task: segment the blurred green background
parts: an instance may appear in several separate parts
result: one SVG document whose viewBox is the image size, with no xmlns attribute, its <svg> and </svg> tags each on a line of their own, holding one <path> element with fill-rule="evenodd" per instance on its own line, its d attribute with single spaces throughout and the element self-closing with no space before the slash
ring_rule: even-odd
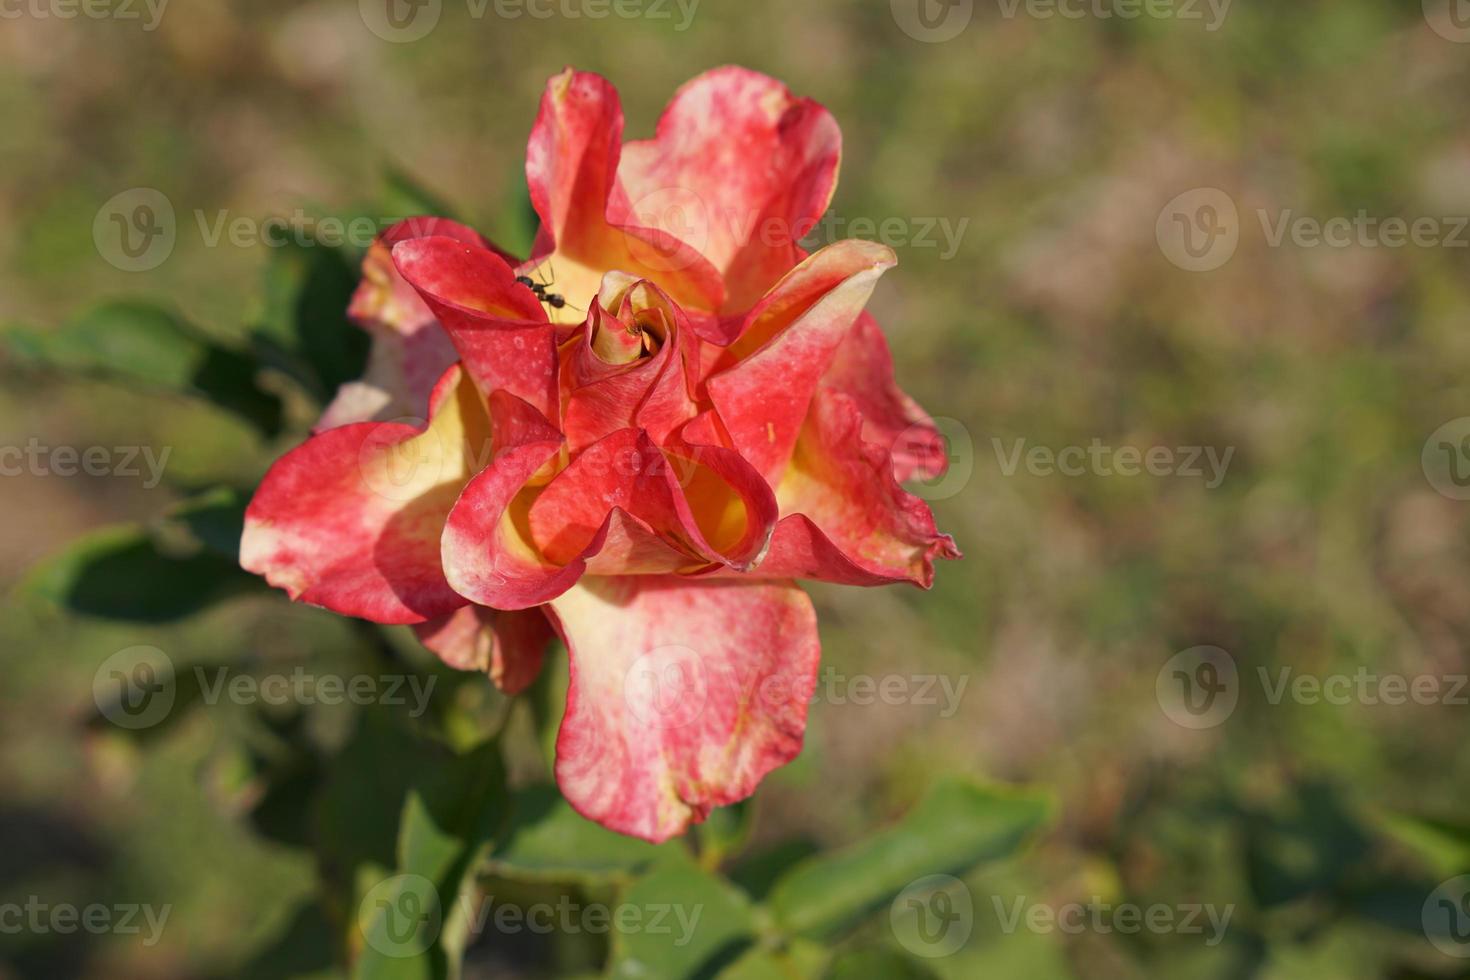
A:
<svg viewBox="0 0 1470 980">
<path fill-rule="evenodd" d="M 1470 944 L 1429 941 L 1422 912 L 1437 884 L 1470 871 L 1465 703 L 1273 703 L 1258 674 L 1464 676 L 1470 623 L 1469 504 L 1437 491 L 1420 460 L 1431 432 L 1470 412 L 1470 235 L 1435 246 L 1274 246 L 1257 214 L 1436 219 L 1470 215 L 1470 45 L 1455 42 L 1447 10 L 1360 0 L 1234 3 L 1216 30 L 1188 17 L 1037 16 L 1038 6 L 980 0 L 957 37 L 928 42 L 901 30 L 903 0 L 702 0 L 691 18 L 566 16 L 508 18 L 446 0 L 436 29 L 410 44 L 380 39 L 349 0 L 179 0 L 158 21 L 55 16 L 55 6 L 7 8 L 0 34 L 0 321 L 44 334 L 108 298 L 149 297 L 228 347 L 274 315 L 265 286 L 282 250 L 210 241 L 203 222 L 311 215 L 397 217 L 420 188 L 511 249 L 527 246 L 523 151 L 545 79 L 568 64 L 606 74 L 622 92 L 630 137 L 645 137 L 676 86 L 712 66 L 734 62 L 772 74 L 831 108 L 845 135 L 836 216 L 964 228 L 956 249 L 907 241 L 873 301 L 907 390 L 947 423 L 962 478 L 924 491 L 967 559 L 941 567 L 934 591 L 815 588 L 827 667 L 849 676 L 940 676 L 965 687 L 957 705 L 817 703 L 803 758 L 762 785 L 746 854 L 794 840 L 835 849 L 891 824 L 944 775 L 1042 787 L 1057 799 L 1055 819 L 1019 857 L 968 874 L 976 927 L 961 951 L 922 964 L 942 977 L 1444 978 L 1470 976 Z M 151 644 L 179 663 L 233 664 L 246 671 L 361 670 L 359 633 L 338 619 L 252 593 L 188 619 L 131 624 L 59 612 L 28 570 L 88 530 L 149 520 L 214 481 L 249 488 L 312 412 L 299 395 L 287 395 L 284 431 L 265 437 L 236 411 L 32 370 L 9 352 L 0 399 L 0 445 L 171 447 L 162 484 L 121 477 L 3 476 L 0 633 L 0 901 L 168 903 L 162 939 L 0 931 L 0 977 L 332 976 L 329 965 L 260 960 L 309 923 L 326 857 L 262 823 L 259 804 L 281 774 L 266 764 L 302 725 L 325 745 L 362 722 L 351 709 L 271 712 L 208 705 L 136 739 L 94 723 L 93 674 L 117 650 Z M 1234 453 L 1225 479 L 1006 471 L 1017 439 L 1030 446 L 1209 447 Z M 995 908 L 1029 905 L 1231 906 L 1223 941 L 1183 931 L 1005 930 Z M 162 192 L 177 213 L 177 243 L 164 263 L 136 274 L 114 267 L 94 243 L 94 222 L 111 198 L 138 187 Z M 1156 682 L 1170 657 L 1205 644 L 1230 653 L 1240 702 L 1224 722 L 1197 731 L 1172 721 Z M 1220 268 L 1196 273 L 1174 264 L 1159 215 L 1182 193 L 1221 188 L 1237 208 L 1238 249 Z M 466 977 L 543 977 L 597 969 L 600 952 L 538 936 L 484 937 L 470 949 Z M 443 681 L 471 717 L 511 715 L 505 739 L 513 781 L 539 772 L 532 712 L 508 706 L 483 683 Z M 882 908 L 836 947 L 901 947 Z M 373 656 L 417 660 L 405 633 Z"/>
</svg>

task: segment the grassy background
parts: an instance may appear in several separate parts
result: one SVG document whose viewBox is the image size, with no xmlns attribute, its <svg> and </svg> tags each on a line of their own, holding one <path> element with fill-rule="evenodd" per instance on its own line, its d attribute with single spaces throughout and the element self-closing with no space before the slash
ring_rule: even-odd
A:
<svg viewBox="0 0 1470 980">
<path fill-rule="evenodd" d="M 893 344 L 901 383 L 952 426 L 972 476 L 934 508 L 968 558 L 941 568 L 934 592 L 816 588 L 827 665 L 849 675 L 941 674 L 968 685 L 952 716 L 928 705 L 818 704 L 804 757 L 761 790 L 759 837 L 840 844 L 894 817 L 941 771 L 1048 785 L 1063 803 L 1060 824 L 1022 863 L 974 883 L 980 924 L 953 975 L 1090 977 L 1201 976 L 1320 977 L 1459 976 L 1418 932 L 1419 905 L 1458 858 L 1430 861 L 1393 831 L 1404 814 L 1455 820 L 1466 805 L 1465 705 L 1270 704 L 1255 672 L 1465 674 L 1470 578 L 1464 504 L 1434 492 L 1419 463 L 1429 433 L 1470 410 L 1467 248 L 1271 247 L 1255 214 L 1437 218 L 1470 214 L 1470 49 L 1433 33 L 1415 2 L 1236 3 L 1217 32 L 1182 19 L 1036 18 L 984 0 L 959 38 L 925 44 L 902 33 L 882 0 L 703 0 L 687 32 L 668 21 L 472 17 L 454 0 L 427 39 L 391 45 L 370 34 L 350 1 L 196 0 L 169 6 L 154 33 L 131 21 L 21 17 L 0 22 L 0 319 L 48 326 L 107 296 L 160 295 L 216 335 L 239 336 L 258 308 L 266 247 L 209 246 L 195 217 L 354 212 L 379 196 L 388 168 L 411 174 L 474 225 L 520 248 L 523 149 L 545 78 L 567 64 L 607 74 L 622 91 L 630 135 L 646 136 L 675 86 L 710 66 L 735 62 L 770 73 L 830 107 L 844 129 L 844 168 L 833 211 L 846 218 L 969 221 L 957 252 L 908 245 L 872 303 Z M 218 662 L 313 663 L 347 640 L 335 621 L 276 603 L 239 603 L 185 626 L 149 629 L 67 620 L 18 595 L 0 608 L 0 830 L 6 895 L 172 904 L 172 925 L 153 949 L 124 937 L 0 936 L 11 961 L 90 978 L 229 975 L 313 886 L 311 860 L 249 833 L 226 711 L 197 714 L 140 752 L 84 731 L 92 673 L 115 650 L 142 643 Z M 278 451 L 221 413 L 102 386 L 9 377 L 0 398 L 0 444 L 173 447 L 163 486 L 120 478 L 4 477 L 0 585 L 87 528 L 150 517 L 207 474 L 254 480 Z M 988 899 L 1237 905 L 1225 943 L 1207 948 L 1198 935 L 1002 934 Z M 994 446 L 1210 446 L 1235 452 L 1222 486 L 1188 478 L 1006 474 Z M 1203 643 L 1229 650 L 1244 680 L 1240 707 L 1224 725 L 1196 733 L 1172 724 L 1155 699 L 1155 676 L 1172 654 Z M 91 235 L 102 202 L 135 186 L 166 193 L 179 215 L 177 248 L 159 269 L 130 275 L 101 260 Z M 1165 202 L 1199 186 L 1225 189 L 1240 208 L 1240 249 L 1220 270 L 1193 274 L 1170 264 L 1154 235 Z"/>
</svg>

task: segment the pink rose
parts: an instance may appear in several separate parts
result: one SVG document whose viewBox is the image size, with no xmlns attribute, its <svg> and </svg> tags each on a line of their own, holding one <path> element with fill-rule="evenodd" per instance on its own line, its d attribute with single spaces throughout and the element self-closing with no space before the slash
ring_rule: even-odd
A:
<svg viewBox="0 0 1470 980">
<path fill-rule="evenodd" d="M 799 753 L 820 655 L 814 612 L 798 577 L 855 585 L 932 584 L 934 559 L 959 557 L 925 505 L 897 481 L 944 472 L 944 444 L 926 416 L 894 383 L 890 352 L 864 304 L 895 256 L 883 245 L 845 240 L 807 256 L 797 241 L 825 211 L 836 182 L 841 136 L 829 112 L 753 71 L 724 67 L 682 87 L 649 141 L 621 143 L 623 117 L 615 89 L 598 75 L 568 71 L 550 80 L 530 142 L 526 173 L 542 226 L 530 260 L 518 265 L 468 229 L 441 219 L 415 219 L 391 229 L 369 255 L 352 314 L 379 338 L 369 377 L 343 391 L 312 438 L 274 464 L 248 509 L 241 563 L 297 599 L 384 624 L 413 624 L 424 643 L 454 667 L 485 670 L 510 694 L 534 680 L 554 630 L 571 652 L 571 689 L 557 744 L 556 777 L 576 810 L 613 829 L 657 842 L 753 792 L 762 777 Z M 384 421 L 408 407 L 429 417 L 424 425 Z"/>
</svg>

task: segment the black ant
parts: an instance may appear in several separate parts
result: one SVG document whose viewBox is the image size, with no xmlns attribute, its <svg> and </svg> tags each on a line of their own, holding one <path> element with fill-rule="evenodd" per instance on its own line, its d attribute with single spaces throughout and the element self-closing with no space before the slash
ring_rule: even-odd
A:
<svg viewBox="0 0 1470 980">
<path fill-rule="evenodd" d="M 567 302 L 563 296 L 549 291 L 548 287 L 554 283 L 554 272 L 552 282 L 544 284 L 536 281 L 526 275 L 518 275 L 515 280 L 519 284 L 527 287 L 535 294 L 540 301 L 555 309 L 559 310 L 568 306 Z"/>
</svg>

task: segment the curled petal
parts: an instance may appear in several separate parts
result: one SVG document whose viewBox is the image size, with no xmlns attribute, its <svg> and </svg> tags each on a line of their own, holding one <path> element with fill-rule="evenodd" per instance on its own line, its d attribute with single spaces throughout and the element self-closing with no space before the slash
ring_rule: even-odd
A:
<svg viewBox="0 0 1470 980">
<path fill-rule="evenodd" d="M 571 665 L 567 710 L 556 743 L 556 778 L 565 797 L 579 813 L 616 831 L 658 842 L 680 833 L 706 817 L 710 809 L 748 797 L 767 773 L 793 759 L 800 751 L 819 660 L 815 613 L 805 593 L 791 582 L 743 583 L 642 576 L 619 578 L 588 577 L 551 603 L 554 619 L 569 649 Z"/>
<path fill-rule="evenodd" d="M 415 626 L 414 630 L 420 641 L 454 669 L 487 672 L 496 686 L 506 694 L 513 696 L 525 690 L 539 675 L 546 647 L 555 634 L 545 615 L 538 609 L 519 611 L 500 611 L 471 603 L 446 616 Z"/>
<path fill-rule="evenodd" d="M 570 300 L 581 305 L 595 293 L 595 270 L 619 269 L 655 277 L 683 305 L 713 312 L 723 303 L 724 289 L 718 270 L 692 246 L 657 228 L 642 227 L 635 219 L 616 175 L 622 147 L 623 113 L 616 89 L 600 75 L 569 69 L 549 80 L 528 147 L 526 168 L 532 203 L 543 222 L 532 254 L 539 260 L 553 254 L 557 277 L 576 284 Z"/>
<path fill-rule="evenodd" d="M 395 423 L 360 423 L 336 428 L 315 436 L 274 463 L 248 507 L 241 547 L 241 564 L 299 600 L 381 623 L 413 624 L 454 611 L 466 602 L 448 586 L 439 558 L 439 539 L 451 507 L 481 459 L 488 454 L 490 430 L 481 397 L 458 366 L 448 371 L 431 398 L 432 421 L 426 425 Z"/>
<path fill-rule="evenodd" d="M 478 245 L 435 236 L 404 241 L 393 247 L 393 259 L 398 270 L 428 304 L 448 334 L 470 375 L 486 394 L 502 390 L 528 402 L 543 413 L 554 416 L 556 401 L 556 331 L 533 292 L 515 281 L 517 275 L 500 255 Z"/>
<path fill-rule="evenodd" d="M 841 131 L 828 111 L 812 100 L 795 98 L 781 82 L 748 69 L 730 66 L 709 71 L 682 86 L 659 121 L 654 140 L 626 143 L 617 173 L 630 201 L 630 223 L 658 229 L 695 247 L 722 273 L 727 291 L 726 310 L 746 311 L 783 275 L 801 260 L 798 243 L 826 210 L 835 189 L 841 154 Z"/>
<path fill-rule="evenodd" d="M 840 346 L 821 384 L 841 392 L 856 403 L 864 418 L 863 437 L 865 441 L 892 448 L 895 477 L 901 482 L 914 478 L 935 479 L 946 473 L 949 462 L 945 440 L 927 413 L 899 387 L 895 379 L 892 355 L 877 321 L 864 311 Z"/>
<path fill-rule="evenodd" d="M 494 246 L 468 227 L 444 218 L 418 217 L 399 222 L 388 229 L 370 247 L 363 261 L 363 278 L 353 296 L 348 313 L 353 322 L 372 335 L 373 342 L 364 378 L 343 385 L 314 428 L 314 432 L 356 422 L 379 421 L 423 412 L 436 382 L 459 357 L 431 310 L 394 266 L 390 250 L 398 242 L 436 234 L 494 250 Z"/>
<path fill-rule="evenodd" d="M 905 580 L 926 588 L 932 586 L 934 559 L 958 559 L 961 555 L 950 536 L 939 533 L 929 506 L 897 485 L 888 448 L 863 440 L 863 417 L 852 400 L 839 393 L 824 390 L 818 393 L 790 464 L 776 492 L 783 516 L 775 529 L 767 556 L 752 572 L 760 577 L 813 579 L 851 585 L 882 585 Z"/>
<path fill-rule="evenodd" d="M 722 356 L 721 364 L 706 382 L 709 395 L 739 452 L 774 485 L 789 458 L 815 390 L 869 298 L 879 277 L 897 262 L 890 248 L 854 240 L 837 243 L 815 254 L 787 276 L 749 315 L 738 339 Z"/>
<path fill-rule="evenodd" d="M 604 288 L 583 329 L 563 347 L 561 373 L 564 396 L 563 428 L 573 453 L 621 428 L 640 427 L 660 445 L 672 431 L 697 414 L 686 380 L 685 356 L 694 341 L 684 313 L 667 295 L 650 283 L 613 273 L 606 277 Z"/>
</svg>

